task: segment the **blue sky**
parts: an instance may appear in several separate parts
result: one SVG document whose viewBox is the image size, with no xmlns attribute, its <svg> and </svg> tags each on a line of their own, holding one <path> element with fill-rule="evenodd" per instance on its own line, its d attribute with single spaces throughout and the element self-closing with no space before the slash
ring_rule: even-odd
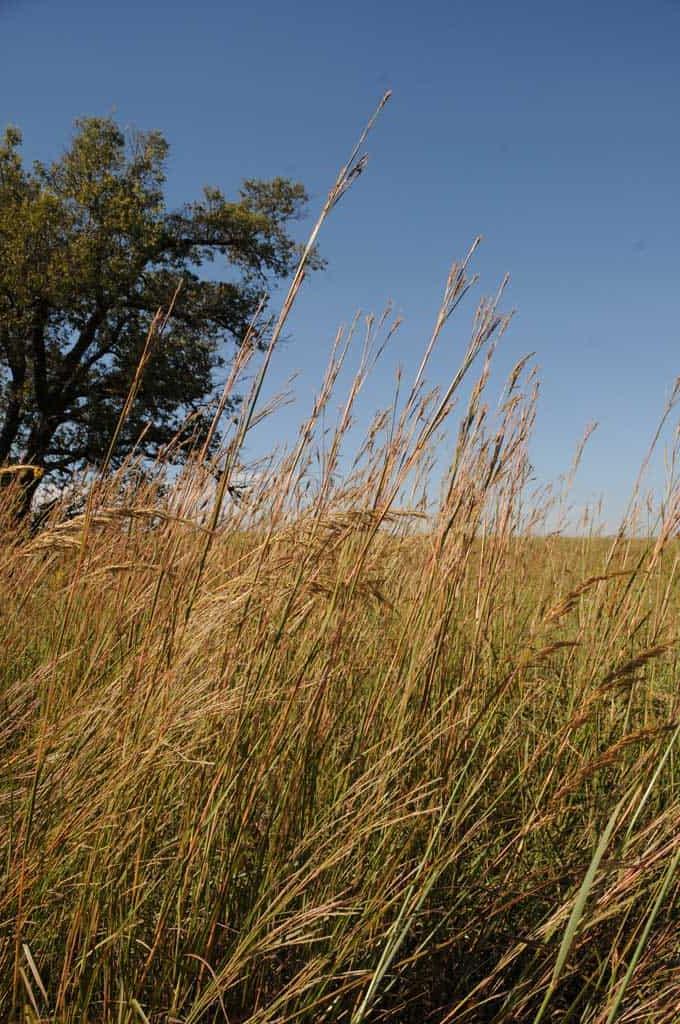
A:
<svg viewBox="0 0 680 1024">
<path fill-rule="evenodd" d="M 291 434 L 321 376 L 334 331 L 359 309 L 380 311 L 390 298 L 406 319 L 391 356 L 365 396 L 370 407 L 390 399 L 394 363 L 414 367 L 433 321 L 448 268 L 479 232 L 485 239 L 475 263 L 483 290 L 491 293 L 506 270 L 512 279 L 506 303 L 518 312 L 499 354 L 499 372 L 535 349 L 544 385 L 532 458 L 540 480 L 565 471 L 587 422 L 599 420 L 574 491 L 578 504 L 604 495 L 609 525 L 615 524 L 680 364 L 680 130 L 680 0 L 503 3 L 499 0 L 321 4 L 260 2 L 175 4 L 156 0 L 103 4 L 66 0 L 0 0 L 0 124 L 16 123 L 24 133 L 26 157 L 50 158 L 64 147 L 75 116 L 114 114 L 123 125 L 162 129 L 170 143 L 169 198 L 174 204 L 193 197 L 207 182 L 234 191 L 243 177 L 285 174 L 304 181 L 317 211 L 364 122 L 386 87 L 394 96 L 370 139 L 370 169 L 335 211 L 320 241 L 330 269 L 306 287 L 290 326 L 293 340 L 276 357 L 272 387 L 298 368 L 299 403 L 279 414 L 276 439 Z M 435 384 L 458 364 L 472 312 L 470 307 L 452 326 L 431 374 Z"/>
</svg>

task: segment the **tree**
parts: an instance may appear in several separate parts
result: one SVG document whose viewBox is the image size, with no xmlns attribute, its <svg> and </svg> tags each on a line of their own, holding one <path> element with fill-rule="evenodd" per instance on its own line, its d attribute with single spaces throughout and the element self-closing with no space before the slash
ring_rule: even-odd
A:
<svg viewBox="0 0 680 1024">
<path fill-rule="evenodd" d="M 236 201 L 228 201 L 220 190 L 206 187 L 200 200 L 173 211 L 165 207 L 164 188 L 168 145 L 159 132 L 138 133 L 127 139 L 112 119 L 87 118 L 76 121 L 76 131 L 67 152 L 49 166 L 37 162 L 27 171 L 20 156 L 21 134 L 12 127 L 0 142 L 0 465 L 28 464 L 55 478 L 64 477 L 78 467 L 100 464 L 109 445 L 156 311 L 169 303 L 181 279 L 182 285 L 161 343 L 154 348 L 135 401 L 117 443 L 118 458 L 123 457 L 143 434 L 141 453 L 151 459 L 173 438 L 191 412 L 193 431 L 207 422 L 206 402 L 215 388 L 215 373 L 242 339 L 270 280 L 286 276 L 296 265 L 300 250 L 288 232 L 289 223 L 302 215 L 307 198 L 303 185 L 282 178 L 244 181 Z M 201 268 L 221 256 L 230 268 L 230 280 L 210 280 Z M 40 475 L 34 473 L 27 488 L 28 505 Z"/>
</svg>

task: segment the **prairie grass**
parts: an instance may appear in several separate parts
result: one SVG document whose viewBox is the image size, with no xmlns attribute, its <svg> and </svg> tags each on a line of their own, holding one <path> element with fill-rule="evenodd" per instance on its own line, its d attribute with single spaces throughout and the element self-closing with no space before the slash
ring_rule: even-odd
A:
<svg viewBox="0 0 680 1024">
<path fill-rule="evenodd" d="M 398 379 L 393 405 L 377 414 L 363 441 L 347 447 L 360 390 L 396 327 L 386 316 L 338 336 L 325 378 L 293 449 L 245 467 L 244 442 L 265 409 L 259 403 L 270 352 L 253 376 L 256 353 L 246 345 L 227 388 L 253 383 L 218 457 L 197 451 L 170 484 L 162 464 L 140 484 L 132 462 L 96 482 L 77 516 L 58 504 L 35 536 L 15 524 L 5 488 L 0 588 L 0 1018 L 38 1022 L 423 1022 L 677 1022 L 680 1018 L 678 586 L 678 492 L 673 483 L 648 538 L 635 537 L 643 504 L 637 492 L 617 536 L 564 537 L 548 531 L 564 499 L 559 493 L 531 494 L 528 454 L 539 385 L 528 360 L 517 365 L 499 398 L 488 398 L 491 355 L 508 322 L 496 299 L 479 304 L 462 366 L 446 389 L 426 390 L 428 359 L 469 287 L 469 255 L 452 269 L 432 336 L 410 386 Z M 354 343 L 360 348 L 358 374 L 341 402 L 334 434 L 327 431 L 344 360 Z M 456 427 L 439 489 L 443 429 L 452 417 Z"/>
</svg>

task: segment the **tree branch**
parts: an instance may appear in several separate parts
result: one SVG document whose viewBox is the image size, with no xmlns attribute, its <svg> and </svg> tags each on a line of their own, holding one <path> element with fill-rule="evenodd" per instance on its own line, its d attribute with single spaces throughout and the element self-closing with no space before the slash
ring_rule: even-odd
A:
<svg viewBox="0 0 680 1024">
<path fill-rule="evenodd" d="M 40 411 L 44 414 L 49 414 L 49 393 L 47 377 L 47 369 L 45 343 L 45 330 L 47 323 L 49 308 L 47 302 L 43 299 L 38 302 L 30 332 L 29 338 L 33 364 L 33 379 L 36 402 Z"/>
<path fill-rule="evenodd" d="M 68 388 L 79 368 L 80 363 L 88 349 L 95 340 L 97 331 L 104 321 L 106 314 L 106 310 L 104 306 L 98 303 L 82 329 L 76 341 L 64 357 L 61 369 L 56 378 L 57 389 Z"/>
<path fill-rule="evenodd" d="M 25 353 L 22 346 L 18 346 L 16 352 L 12 351 L 8 331 L 2 330 L 2 347 L 6 353 L 7 362 L 11 373 L 11 381 L 9 385 L 9 396 L 7 402 L 0 435 L 0 464 L 6 462 L 9 457 L 20 428 L 23 408 L 23 397 L 26 374 L 26 364 Z"/>
</svg>

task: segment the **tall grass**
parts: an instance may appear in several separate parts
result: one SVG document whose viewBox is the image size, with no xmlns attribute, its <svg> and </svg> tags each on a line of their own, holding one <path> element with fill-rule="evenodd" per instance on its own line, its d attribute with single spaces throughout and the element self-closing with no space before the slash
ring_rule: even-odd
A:
<svg viewBox="0 0 680 1024">
<path fill-rule="evenodd" d="M 325 377 L 293 448 L 246 468 L 243 442 L 266 410 L 259 400 L 272 349 L 254 373 L 255 350 L 246 344 L 227 388 L 253 386 L 217 458 L 198 450 L 170 487 L 161 464 L 145 483 L 133 483 L 134 460 L 92 487 L 85 509 L 70 519 L 58 506 L 40 532 L 31 537 L 6 513 L 0 554 L 0 847 L 5 882 L 0 892 L 0 1015 L 3 1019 L 124 1022 L 459 1021 L 677 1022 L 680 1018 L 679 867 L 678 524 L 680 493 L 672 483 L 651 540 L 634 539 L 642 502 L 636 493 L 617 537 L 566 539 L 546 530 L 559 510 L 560 494 L 531 495 L 528 454 L 539 385 L 528 361 L 519 362 L 497 400 L 489 398 L 491 358 L 506 325 L 501 294 L 478 305 L 461 368 L 445 389 L 426 389 L 429 358 L 470 286 L 471 252 L 448 276 L 442 307 L 410 386 L 398 378 L 393 405 L 377 413 L 362 443 L 350 431 L 361 390 L 397 326 L 376 318 L 337 338 Z M 358 370 L 328 433 L 345 362 L 358 345 Z M 440 491 L 441 432 L 451 417 L 457 427 Z M 356 150 L 334 194 L 340 196 L 362 158 Z"/>
</svg>

